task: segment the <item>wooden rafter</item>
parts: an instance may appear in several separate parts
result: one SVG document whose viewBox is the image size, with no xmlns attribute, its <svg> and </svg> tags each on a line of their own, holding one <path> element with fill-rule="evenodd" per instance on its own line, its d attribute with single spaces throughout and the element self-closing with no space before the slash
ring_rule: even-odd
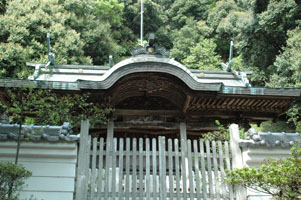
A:
<svg viewBox="0 0 301 200">
<path fill-rule="evenodd" d="M 183 112 L 186 113 L 187 109 L 189 106 L 191 100 L 191 96 L 188 95 L 186 98 L 183 108 Z"/>
</svg>

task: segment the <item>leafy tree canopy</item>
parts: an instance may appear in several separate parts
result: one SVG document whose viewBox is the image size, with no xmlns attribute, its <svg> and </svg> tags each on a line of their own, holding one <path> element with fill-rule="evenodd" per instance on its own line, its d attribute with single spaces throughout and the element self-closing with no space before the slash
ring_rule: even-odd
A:
<svg viewBox="0 0 301 200">
<path fill-rule="evenodd" d="M 187 66 L 194 69 L 211 70 L 221 70 L 221 60 L 219 55 L 217 55 L 216 51 L 215 53 L 216 45 L 212 39 L 203 39 L 195 46 L 191 48 L 190 49 L 190 55 L 183 60 L 183 63 Z"/>
<path fill-rule="evenodd" d="M 102 64 L 107 61 L 109 55 L 118 52 L 117 44 L 110 37 L 110 25 L 103 23 L 91 14 L 92 10 L 89 6 L 89 1 L 83 1 L 75 0 L 61 1 L 57 0 L 53 1 L 42 0 L 40 1 L 30 0 L 26 1 L 18 0 L 10 2 L 5 15 L 0 17 L 0 55 L 1 77 L 15 77 L 24 78 L 29 75 L 23 72 L 27 70 L 25 66 L 25 61 L 30 61 L 46 63 L 47 61 L 46 34 L 48 31 L 51 35 L 51 43 L 52 51 L 56 54 L 55 63 L 74 64 Z"/>
<path fill-rule="evenodd" d="M 245 167 L 241 169 L 235 169 L 228 172 L 228 177 L 226 180 L 228 183 L 241 186 L 250 188 L 272 195 L 276 198 L 281 200 L 290 199 L 298 199 L 301 194 L 301 147 L 293 147 L 292 150 L 292 157 L 282 160 L 269 159 L 264 162 L 258 169 Z"/>
</svg>

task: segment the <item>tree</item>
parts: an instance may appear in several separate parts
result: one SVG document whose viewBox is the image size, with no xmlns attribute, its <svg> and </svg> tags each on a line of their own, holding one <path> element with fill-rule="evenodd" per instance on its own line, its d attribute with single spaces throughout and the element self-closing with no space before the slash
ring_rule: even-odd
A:
<svg viewBox="0 0 301 200">
<path fill-rule="evenodd" d="M 172 33 L 173 47 L 171 50 L 171 56 L 175 58 L 177 60 L 181 62 L 190 55 L 190 50 L 191 48 L 196 46 L 202 39 L 207 37 L 211 31 L 211 29 L 202 21 L 197 22 L 191 18 L 189 18 L 186 25 L 179 30 Z"/>
<path fill-rule="evenodd" d="M 210 9 L 214 8 L 215 6 L 216 1 L 210 0 L 185 0 L 187 1 L 179 0 L 175 0 L 170 6 L 168 10 L 168 14 L 172 28 L 173 29 L 179 29 L 186 25 L 188 20 L 192 18 L 197 21 L 204 20 L 206 20 Z"/>
<path fill-rule="evenodd" d="M 103 21 L 107 21 L 112 26 L 120 27 L 122 24 L 122 13 L 124 6 L 123 4 L 118 2 L 118 0 L 96 0 L 95 3 L 95 9 L 97 13 L 99 18 Z"/>
<path fill-rule="evenodd" d="M 79 128 L 80 121 L 83 119 L 90 119 L 92 123 L 99 122 L 106 123 L 107 117 L 113 110 L 109 108 L 104 108 L 92 102 L 88 94 L 58 94 L 46 89 L 35 89 L 29 86 L 22 88 L 6 88 L 7 101 L 4 105 L 4 110 L 11 123 L 15 123 L 19 124 L 18 138 L 17 145 L 15 163 L 16 165 L 18 163 L 19 151 L 21 143 L 22 125 L 29 119 L 35 119 L 30 121 L 38 124 L 45 125 L 53 124 L 54 125 L 63 124 L 63 122 L 70 122 L 75 130 Z"/>
<path fill-rule="evenodd" d="M 0 17 L 0 67 L 2 77 L 11 77 L 26 78 L 33 72 L 25 66 L 25 61 L 29 61 L 47 63 L 46 33 L 50 31 L 51 39 L 51 47 L 56 56 L 55 63 L 72 64 L 103 64 L 108 61 L 109 54 L 118 55 L 118 46 L 111 37 L 110 26 L 106 23 L 101 22 L 93 13 L 93 7 L 89 1 L 71 0 L 63 1 L 57 0 L 51 1 L 43 0 L 39 1 L 31 0 L 25 1 L 19 0 L 15 0 L 10 2 L 7 8 L 6 14 Z"/>
<path fill-rule="evenodd" d="M 216 49 L 216 45 L 212 39 L 201 39 L 201 41 L 200 42 L 196 44 L 196 46 L 190 48 L 190 55 L 183 60 L 183 62 L 187 67 L 195 69 L 210 70 L 221 70 L 221 61 L 222 63 L 220 56 L 216 54 L 215 49 Z"/>
<path fill-rule="evenodd" d="M 208 26 L 212 28 L 212 32 L 210 36 L 210 38 L 214 39 L 216 44 L 217 44 L 217 50 L 216 50 L 221 57 L 225 60 L 228 59 L 229 51 L 229 41 L 233 40 L 235 33 L 234 35 L 232 27 L 230 28 L 230 32 L 229 30 L 221 27 L 221 26 L 225 26 L 225 21 L 233 21 L 231 20 L 226 20 L 227 17 L 230 13 L 238 11 L 243 11 L 236 4 L 233 0 L 223 0 L 217 2 L 215 7 L 209 11 L 209 13 L 206 22 Z M 235 43 L 236 45 L 236 41 L 234 41 Z"/>
<path fill-rule="evenodd" d="M 245 167 L 241 169 L 235 169 L 228 172 L 228 177 L 225 181 L 230 184 L 237 185 L 252 189 L 272 195 L 278 199 L 284 200 L 287 199 L 296 199 L 300 198 L 301 192 L 301 147 L 295 147 L 291 149 L 292 153 L 292 157 L 282 160 L 267 159 L 258 169 Z"/>
<path fill-rule="evenodd" d="M 150 33 L 155 33 L 156 37 L 156 43 L 164 46 L 168 48 L 172 46 L 170 40 L 172 39 L 169 37 L 170 31 L 169 33 L 168 19 L 167 14 L 164 9 L 164 2 L 155 0 L 144 0 L 144 12 L 143 10 L 144 16 L 144 33 L 143 35 L 146 40 Z M 131 47 L 127 48 L 129 53 L 129 49 L 134 47 L 137 42 L 138 38 L 140 38 L 140 14 L 141 6 L 140 1 L 134 1 L 124 1 L 124 7 L 122 16 L 123 18 L 123 25 L 122 30 L 129 34 L 125 38 L 123 33 L 121 36 L 127 40 Z M 128 31 L 131 30 L 131 33 Z"/>
<path fill-rule="evenodd" d="M 241 54 L 243 61 L 247 66 L 253 67 L 256 75 L 256 79 L 253 85 L 259 85 L 263 86 L 268 81 L 270 76 L 274 71 L 273 64 L 283 45 L 285 45 L 287 38 L 287 32 L 297 27 L 298 26 L 298 22 L 301 18 L 300 6 L 293 0 L 277 0 L 269 1 L 265 0 L 247 1 L 239 1 L 226 0 L 218 2 L 216 8 L 211 11 L 208 18 L 208 25 L 214 28 L 214 33 L 217 33 L 216 40 L 219 47 L 218 52 L 224 54 L 220 48 L 226 45 L 221 45 L 221 41 L 225 38 L 229 38 L 233 39 L 238 49 L 239 54 Z"/>
<path fill-rule="evenodd" d="M 296 29 L 288 31 L 288 38 L 286 44 L 282 49 L 282 53 L 276 57 L 276 61 L 274 63 L 274 72 L 271 76 L 270 81 L 265 84 L 269 87 L 288 87 L 295 88 L 293 87 L 300 88 L 301 86 L 301 30 L 298 26 Z M 301 117 L 300 113 L 301 109 L 301 104 L 300 99 L 287 113 L 290 118 L 289 122 L 290 121 L 294 122 L 295 126 L 297 127 L 297 131 L 301 131 Z"/>
<path fill-rule="evenodd" d="M 10 200 L 14 200 L 18 199 L 18 193 L 23 185 L 24 185 L 24 180 L 32 175 L 32 173 L 24 168 L 24 167 L 16 165 L 12 163 L 6 162 L 0 162 L 0 199 L 5 200 L 5 199 Z"/>
</svg>

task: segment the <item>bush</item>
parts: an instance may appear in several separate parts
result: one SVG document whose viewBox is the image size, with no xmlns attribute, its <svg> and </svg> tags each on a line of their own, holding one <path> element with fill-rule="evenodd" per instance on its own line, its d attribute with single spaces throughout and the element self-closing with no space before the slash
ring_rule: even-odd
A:
<svg viewBox="0 0 301 200">
<path fill-rule="evenodd" d="M 292 153 L 292 157 L 283 160 L 267 159 L 258 169 L 250 168 L 245 167 L 241 169 L 235 169 L 227 172 L 228 176 L 226 180 L 227 183 L 252 189 L 272 195 L 276 199 L 297 199 L 301 198 L 301 147 L 294 147 L 291 149 Z"/>
<path fill-rule="evenodd" d="M 24 168 L 24 167 L 8 162 L 0 162 L 0 199 L 3 200 L 16 200 L 22 187 L 24 183 L 24 180 L 32 175 L 32 173 Z"/>
</svg>

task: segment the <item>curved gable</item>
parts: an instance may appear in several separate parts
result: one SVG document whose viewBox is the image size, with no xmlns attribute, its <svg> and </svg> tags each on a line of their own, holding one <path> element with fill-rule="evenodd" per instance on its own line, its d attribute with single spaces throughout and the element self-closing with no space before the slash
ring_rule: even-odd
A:
<svg viewBox="0 0 301 200">
<path fill-rule="evenodd" d="M 172 75 L 178 78 L 184 82 L 187 86 L 193 90 L 220 91 L 223 82 L 210 83 L 210 84 L 203 83 L 199 81 L 195 74 L 194 74 L 187 68 L 183 65 L 176 61 L 172 59 L 165 58 L 153 56 L 138 56 L 127 59 L 120 62 L 115 65 L 101 76 L 99 76 L 97 80 L 93 80 L 93 83 L 88 83 L 92 80 L 81 79 L 81 88 L 85 88 L 85 84 L 91 88 L 91 84 L 95 85 L 98 89 L 108 89 L 113 85 L 120 79 L 130 74 L 137 73 L 146 72 L 153 72 L 164 73 Z"/>
</svg>

